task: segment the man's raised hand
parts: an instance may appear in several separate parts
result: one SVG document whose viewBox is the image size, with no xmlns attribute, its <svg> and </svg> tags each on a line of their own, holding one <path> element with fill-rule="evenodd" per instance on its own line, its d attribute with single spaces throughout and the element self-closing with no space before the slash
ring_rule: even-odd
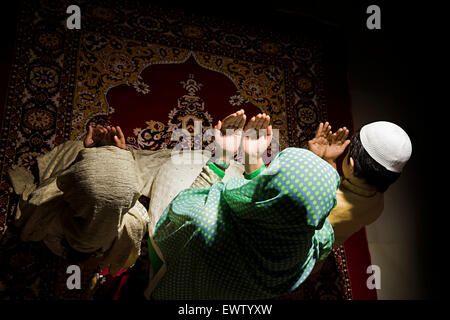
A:
<svg viewBox="0 0 450 320">
<path fill-rule="evenodd" d="M 324 154 L 323 158 L 328 161 L 335 161 L 345 150 L 350 143 L 350 140 L 347 138 L 349 134 L 349 130 L 345 127 L 339 129 L 334 133 L 333 133 L 329 139 L 329 145 Z"/>
<path fill-rule="evenodd" d="M 331 131 L 331 126 L 328 122 L 324 123 L 326 124 L 320 123 L 315 136 L 314 138 L 308 141 L 308 144 L 309 150 L 316 154 L 318 156 L 322 158 L 324 158 L 325 155 L 331 141 L 332 134 Z"/>
</svg>

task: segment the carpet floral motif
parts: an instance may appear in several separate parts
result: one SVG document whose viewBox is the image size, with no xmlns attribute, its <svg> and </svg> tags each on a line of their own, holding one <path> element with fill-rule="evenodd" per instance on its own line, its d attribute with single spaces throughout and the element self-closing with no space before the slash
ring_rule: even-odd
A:
<svg viewBox="0 0 450 320">
<path fill-rule="evenodd" d="M 177 80 L 182 93 L 173 97 L 174 104 L 165 106 L 165 115 L 136 119 L 140 123 L 128 128 L 127 143 L 129 148 L 155 150 L 174 147 L 171 135 L 175 127 L 184 129 L 195 137 L 195 122 L 201 122 L 203 131 L 212 127 L 222 109 L 235 110 L 249 106 L 271 115 L 273 126 L 280 131 L 280 148 L 304 145 L 312 136 L 319 122 L 327 119 L 324 89 L 324 73 L 320 40 L 303 36 L 276 33 L 216 18 L 186 13 L 181 10 L 150 5 L 136 5 L 136 1 L 88 0 L 77 1 L 83 14 L 82 30 L 66 30 L 64 21 L 67 17 L 64 8 L 73 3 L 63 0 L 24 1 L 19 16 L 17 37 L 1 131 L 0 158 L 0 233 L 3 237 L 0 249 L 0 298 L 19 299 L 20 292 L 26 292 L 24 299 L 87 299 L 92 297 L 92 289 L 76 294 L 62 289 L 65 285 L 62 261 L 48 253 L 46 247 L 39 243 L 21 243 L 12 224 L 14 209 L 18 201 L 7 178 L 6 170 L 14 164 L 23 166 L 36 174 L 36 157 L 48 152 L 64 141 L 82 139 L 89 124 L 118 124 L 116 118 L 123 109 L 115 100 L 108 100 L 108 95 L 118 88 L 131 89 L 142 98 L 148 98 L 159 91 L 153 84 L 144 79 L 145 72 L 157 66 L 180 66 L 194 60 L 197 66 L 225 77 L 234 87 L 226 94 L 224 106 L 212 106 L 203 94 L 211 89 L 211 84 L 200 79 L 197 74 Z M 344 249 L 340 247 L 328 259 L 324 271 L 286 298 L 295 299 L 351 299 L 351 290 L 348 278 Z M 84 281 L 88 283 L 97 276 L 89 264 L 84 263 L 88 276 Z M 28 274 L 18 286 L 13 285 L 23 274 Z"/>
</svg>

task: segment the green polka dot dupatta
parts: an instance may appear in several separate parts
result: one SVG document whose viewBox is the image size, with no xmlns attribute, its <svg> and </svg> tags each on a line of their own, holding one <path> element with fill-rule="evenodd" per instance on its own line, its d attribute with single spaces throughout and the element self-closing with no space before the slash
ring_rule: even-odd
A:
<svg viewBox="0 0 450 320">
<path fill-rule="evenodd" d="M 170 204 L 157 224 L 152 241 L 162 255 L 166 270 L 150 297 L 157 299 L 256 299 L 269 298 L 288 293 L 296 288 L 308 277 L 317 261 L 326 257 L 331 251 L 334 240 L 334 234 L 331 226 L 326 218 L 336 203 L 335 195 L 340 181 L 337 170 L 308 150 L 297 148 L 286 148 L 276 156 L 268 168 L 251 180 L 234 177 L 225 182 L 221 181 L 208 188 L 182 190 Z"/>
</svg>

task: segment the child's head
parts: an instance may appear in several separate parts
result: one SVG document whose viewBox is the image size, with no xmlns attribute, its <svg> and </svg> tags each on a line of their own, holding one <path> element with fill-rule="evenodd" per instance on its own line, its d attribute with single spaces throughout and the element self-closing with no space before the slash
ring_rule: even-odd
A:
<svg viewBox="0 0 450 320">
<path fill-rule="evenodd" d="M 382 121 L 371 123 L 362 127 L 351 139 L 348 152 L 343 162 L 342 166 L 344 177 L 350 180 L 357 178 L 363 180 L 366 184 L 374 187 L 380 192 L 385 192 L 391 184 L 395 182 L 399 177 L 403 168 L 411 156 L 412 148 L 411 142 L 405 131 L 398 126 L 390 122 Z"/>
</svg>

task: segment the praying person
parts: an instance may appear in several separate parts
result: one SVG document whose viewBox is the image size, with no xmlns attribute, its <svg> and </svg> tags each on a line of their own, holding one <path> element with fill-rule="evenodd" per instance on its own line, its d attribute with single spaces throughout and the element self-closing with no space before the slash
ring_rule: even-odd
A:
<svg viewBox="0 0 450 320">
<path fill-rule="evenodd" d="M 328 217 L 335 233 L 335 246 L 343 244 L 349 237 L 361 229 L 377 220 L 382 213 L 384 206 L 384 193 L 400 176 L 412 153 L 412 145 L 408 135 L 402 128 L 392 122 L 382 121 L 376 121 L 364 126 L 349 139 L 347 139 L 349 132 L 345 127 L 338 130 L 332 135 L 331 128 L 328 122 L 320 124 L 315 137 L 308 142 L 309 149 L 336 168 L 336 159 L 343 154 L 348 145 L 348 151 L 342 163 L 342 171 L 343 175 L 340 186 L 337 192 L 337 204 Z"/>
<path fill-rule="evenodd" d="M 165 210 L 149 240 L 149 254 L 151 262 L 150 279 L 145 295 L 149 299 L 255 299 L 270 298 L 289 293 L 305 281 L 318 261 L 323 259 L 331 252 L 334 241 L 333 229 L 327 218 L 330 211 L 336 204 L 336 193 L 340 180 L 338 173 L 330 164 L 308 150 L 299 148 L 287 148 L 280 152 L 266 169 L 261 157 L 272 139 L 272 129 L 269 123 L 270 117 L 264 114 L 252 118 L 243 132 L 254 129 L 267 131 L 257 138 L 245 135 L 240 139 L 242 124 L 237 129 L 235 136 L 220 136 L 220 122 L 216 127 L 216 142 L 223 152 L 216 153 L 216 160 L 209 161 L 191 187 L 180 192 Z M 241 141 L 245 155 L 245 169 L 243 177 L 232 177 L 225 182 L 221 180 L 224 176 L 229 161 L 237 150 Z M 207 184 L 204 177 L 208 177 Z"/>
<path fill-rule="evenodd" d="M 15 165 L 7 171 L 14 190 L 20 197 L 16 210 L 14 223 L 20 230 L 21 241 L 42 241 L 54 254 L 66 258 L 76 257 L 82 260 L 92 259 L 96 261 L 101 269 L 109 268 L 112 275 L 133 265 L 140 253 L 142 239 L 147 231 L 148 217 L 146 208 L 138 201 L 140 195 L 136 165 L 132 153 L 107 143 L 111 143 L 111 139 L 94 141 L 97 145 L 106 144 L 101 147 L 93 148 L 92 132 L 95 140 L 103 134 L 98 128 L 94 130 L 90 128 L 91 136 L 84 141 L 67 141 L 37 159 L 39 174 L 38 181 L 24 168 Z"/>
</svg>

